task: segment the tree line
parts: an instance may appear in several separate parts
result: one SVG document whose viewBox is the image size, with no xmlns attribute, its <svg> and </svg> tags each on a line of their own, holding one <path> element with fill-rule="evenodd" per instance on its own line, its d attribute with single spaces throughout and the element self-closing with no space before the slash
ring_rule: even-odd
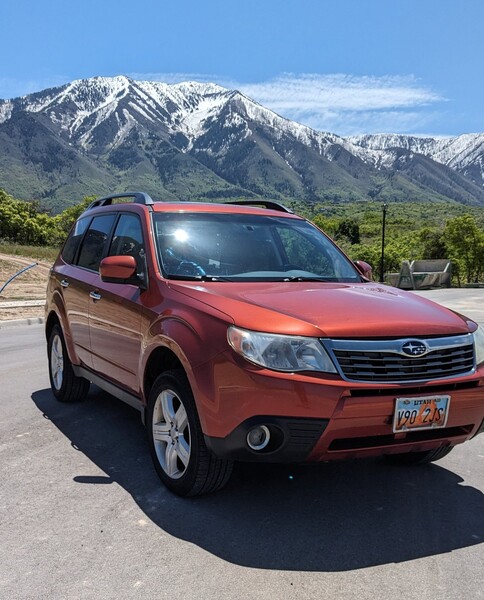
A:
<svg viewBox="0 0 484 600">
<path fill-rule="evenodd" d="M 85 197 L 82 202 L 72 207 L 68 208 L 58 215 L 51 215 L 42 209 L 39 201 L 26 201 L 15 199 L 0 188 L 0 240 L 25 245 L 61 247 L 73 223 L 95 197 Z"/>
<path fill-rule="evenodd" d="M 422 226 L 422 221 L 415 218 L 411 211 L 411 207 L 396 206 L 396 214 L 387 214 L 387 222 L 384 257 L 384 273 L 399 272 L 403 260 L 446 259 L 453 261 L 454 284 L 484 282 L 484 224 L 471 214 L 465 214 L 439 219 L 428 218 L 429 223 Z M 382 215 L 381 210 L 358 217 L 328 217 L 316 214 L 312 220 L 338 243 L 353 260 L 364 260 L 373 266 L 375 278 L 379 279 L 380 275 L 382 246 Z M 433 205 L 429 205 L 429 213 L 432 213 Z M 402 211 L 408 213 L 402 216 Z"/>
<path fill-rule="evenodd" d="M 455 204 L 431 203 L 401 203 L 389 204 L 387 218 L 384 272 L 398 272 L 403 260 L 446 258 L 452 260 L 458 283 L 484 281 L 484 211 L 480 208 L 474 209 Z M 380 274 L 382 213 L 380 204 L 376 202 L 356 202 L 310 206 L 299 204 L 296 208 L 298 212 L 307 216 L 336 241 L 353 260 L 364 260 L 373 266 L 376 279 Z M 0 189 L 0 240 L 24 245 L 61 247 L 73 223 L 96 197 L 86 197 L 79 203 L 56 215 L 52 215 L 43 210 L 39 202 L 18 200 Z"/>
</svg>

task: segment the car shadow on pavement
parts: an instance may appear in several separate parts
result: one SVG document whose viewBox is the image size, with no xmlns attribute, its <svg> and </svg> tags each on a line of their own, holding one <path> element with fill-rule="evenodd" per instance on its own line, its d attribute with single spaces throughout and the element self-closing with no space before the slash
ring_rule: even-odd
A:
<svg viewBox="0 0 484 600">
<path fill-rule="evenodd" d="M 407 467 L 395 468 L 373 460 L 303 466 L 238 464 L 228 486 L 219 493 L 193 499 L 182 499 L 173 495 L 162 486 L 151 463 L 144 429 L 135 410 L 92 386 L 88 402 L 74 405 L 58 403 L 48 389 L 34 392 L 32 399 L 40 411 L 64 434 L 71 444 L 104 472 L 106 476 L 87 476 L 80 473 L 73 480 L 80 485 L 108 484 L 115 482 L 126 490 L 151 521 L 171 535 L 190 542 L 223 559 L 239 565 L 267 569 L 332 572 L 351 570 L 442 554 L 484 542 L 484 496 L 479 490 L 462 484 L 462 478 L 441 466 Z"/>
</svg>

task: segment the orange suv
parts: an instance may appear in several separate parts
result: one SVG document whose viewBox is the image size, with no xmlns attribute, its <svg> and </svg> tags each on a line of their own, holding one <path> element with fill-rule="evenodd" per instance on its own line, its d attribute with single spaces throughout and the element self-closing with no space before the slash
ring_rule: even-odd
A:
<svg viewBox="0 0 484 600">
<path fill-rule="evenodd" d="M 228 481 L 234 461 L 285 462 L 316 461 L 380 455 L 395 463 L 426 463 L 442 458 L 456 445 L 484 431 L 484 330 L 471 320 L 413 294 L 372 282 L 368 264 L 350 261 L 326 235 L 308 221 L 273 202 L 188 203 L 154 202 L 146 193 L 137 192 L 110 196 L 93 202 L 75 224 L 50 274 L 46 308 L 49 372 L 54 396 L 65 403 L 85 398 L 91 382 L 140 410 L 147 429 L 151 453 L 157 473 L 170 490 L 180 495 L 196 495 L 219 489 Z"/>
</svg>

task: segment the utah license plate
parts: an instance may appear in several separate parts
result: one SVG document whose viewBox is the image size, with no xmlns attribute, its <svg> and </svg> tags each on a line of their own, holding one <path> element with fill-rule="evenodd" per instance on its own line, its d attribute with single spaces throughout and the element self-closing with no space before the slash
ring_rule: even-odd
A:
<svg viewBox="0 0 484 600">
<path fill-rule="evenodd" d="M 450 401 L 450 396 L 424 396 L 426 397 L 408 398 L 396 398 L 395 410 L 393 422 L 393 433 L 403 432 L 411 430 L 417 430 L 440 428 L 445 427 L 447 420 Z"/>
</svg>

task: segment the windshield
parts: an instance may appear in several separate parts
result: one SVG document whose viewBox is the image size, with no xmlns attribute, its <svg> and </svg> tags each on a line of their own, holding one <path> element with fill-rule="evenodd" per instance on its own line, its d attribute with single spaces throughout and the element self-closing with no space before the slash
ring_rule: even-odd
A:
<svg viewBox="0 0 484 600">
<path fill-rule="evenodd" d="M 280 217 L 256 215 L 202 213 L 159 213 L 153 215 L 158 255 L 164 273 L 168 278 L 231 281 L 293 281 L 316 280 L 336 282 L 353 282 L 362 281 L 360 276 L 350 261 L 337 249 L 333 243 L 316 228 L 305 221 Z"/>
</svg>

